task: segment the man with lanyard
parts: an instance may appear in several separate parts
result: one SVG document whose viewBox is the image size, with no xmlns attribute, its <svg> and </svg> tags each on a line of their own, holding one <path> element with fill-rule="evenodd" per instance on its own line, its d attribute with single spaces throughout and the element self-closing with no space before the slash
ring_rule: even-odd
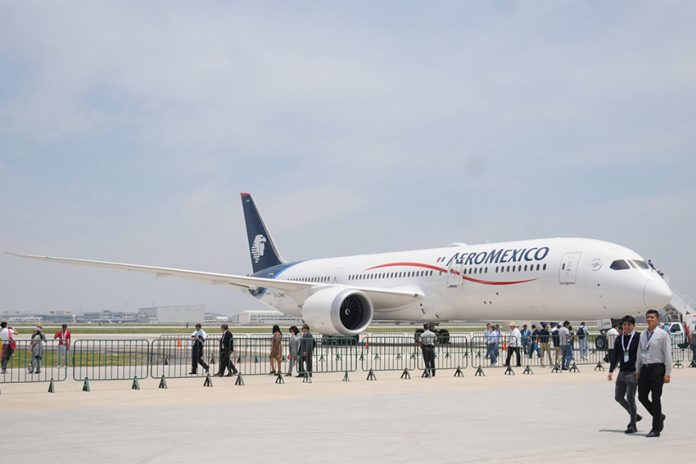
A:
<svg viewBox="0 0 696 464">
<path fill-rule="evenodd" d="M 637 432 L 636 422 L 642 420 L 641 416 L 637 414 L 637 409 L 635 399 L 637 384 L 635 373 L 636 369 L 636 361 L 638 353 L 640 333 L 634 331 L 635 323 L 635 318 L 627 314 L 623 319 L 623 334 L 616 339 L 610 364 L 608 376 L 608 380 L 611 381 L 613 377 L 613 372 L 618 362 L 620 368 L 615 385 L 615 400 L 629 413 L 630 421 L 624 433 L 629 434 Z"/>
<path fill-rule="evenodd" d="M 230 332 L 228 324 L 221 324 L 221 330 L 222 334 L 220 339 L 219 362 L 219 369 L 216 375 L 221 377 L 225 375 L 225 370 L 228 369 L 228 373 L 227 376 L 232 376 L 238 372 L 232 361 L 231 356 L 234 349 L 233 338 L 232 333 Z"/>
<path fill-rule="evenodd" d="M 434 326 L 433 324 L 429 324 L 424 332 L 420 335 L 420 341 L 422 344 L 422 349 L 424 362 L 426 371 L 426 376 L 428 372 L 430 377 L 435 377 L 435 366 L 434 359 L 435 355 L 434 348 L 437 335 L 433 332 Z"/>
<path fill-rule="evenodd" d="M 653 418 L 651 431 L 645 436 L 650 437 L 659 437 L 663 429 L 666 416 L 662 414 L 661 397 L 663 384 L 671 381 L 672 362 L 671 343 L 670 336 L 662 330 L 658 329 L 659 315 L 658 311 L 651 309 L 646 312 L 648 329 L 640 335 L 639 354 L 636 361 L 636 378 L 638 382 L 638 396 L 640 401 Z M 647 398 L 651 394 L 651 401 Z"/>
<path fill-rule="evenodd" d="M 202 325 L 199 323 L 195 325 L 195 331 L 189 337 L 193 339 L 192 352 L 192 369 L 190 375 L 197 375 L 197 368 L 199 364 L 204 368 L 206 375 L 209 371 L 209 365 L 203 360 L 203 345 L 207 337 L 206 332 L 202 330 Z"/>
<path fill-rule="evenodd" d="M 71 334 L 69 330 L 67 324 L 62 324 L 61 330 L 54 334 L 54 341 L 57 337 L 59 339 L 58 354 L 57 367 L 61 368 L 61 361 L 65 367 L 68 368 L 68 353 L 70 348 L 71 340 Z"/>
</svg>

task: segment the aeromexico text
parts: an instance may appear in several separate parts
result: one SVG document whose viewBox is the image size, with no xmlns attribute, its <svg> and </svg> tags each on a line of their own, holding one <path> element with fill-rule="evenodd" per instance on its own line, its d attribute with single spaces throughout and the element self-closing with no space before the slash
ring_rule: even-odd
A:
<svg viewBox="0 0 696 464">
<path fill-rule="evenodd" d="M 541 261 L 549 254 L 549 247 L 531 247 L 533 248 L 509 249 L 504 249 L 478 252 L 456 253 L 451 257 L 447 263 L 448 268 L 454 263 L 467 266 L 471 265 L 490 264 L 511 263 Z"/>
</svg>

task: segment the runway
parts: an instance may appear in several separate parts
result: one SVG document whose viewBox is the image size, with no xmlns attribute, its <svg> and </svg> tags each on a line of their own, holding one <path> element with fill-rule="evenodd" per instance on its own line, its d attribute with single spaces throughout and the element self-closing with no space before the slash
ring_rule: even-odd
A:
<svg viewBox="0 0 696 464">
<path fill-rule="evenodd" d="M 503 369 L 486 369 L 486 377 L 475 377 L 473 369 L 466 369 L 464 378 L 452 377 L 452 371 L 442 371 L 433 379 L 421 379 L 415 372 L 411 380 L 401 380 L 399 372 L 378 372 L 376 381 L 366 381 L 363 373 L 351 373 L 350 382 L 342 382 L 343 374 L 315 375 L 311 384 L 296 378 L 286 378 L 286 384 L 275 384 L 273 376 L 247 376 L 244 386 L 234 386 L 235 378 L 213 378 L 213 388 L 202 387 L 203 379 L 170 379 L 166 390 L 158 388 L 158 380 L 140 380 L 141 390 L 132 390 L 130 381 L 91 382 L 91 392 L 82 392 L 82 382 L 57 382 L 55 394 L 46 393 L 47 384 L 3 384 L 0 399 L 4 416 L 2 438 L 3 458 L 9 461 L 44 460 L 77 463 L 149 463 L 210 462 L 224 459 L 248 463 L 279 461 L 318 463 L 490 462 L 539 462 L 540 456 L 565 462 L 586 462 L 596 459 L 609 459 L 613 462 L 635 462 L 650 454 L 681 463 L 689 459 L 687 444 L 693 439 L 691 406 L 696 378 L 696 369 L 674 369 L 672 383 L 664 387 L 663 404 L 667 419 L 663 436 L 648 440 L 649 416 L 639 424 L 639 434 L 628 436 L 622 433 L 628 421 L 626 413 L 613 401 L 613 383 L 606 381 L 606 372 L 595 372 L 588 366 L 580 373 L 552 374 L 549 369 L 535 369 L 534 375 L 503 375 Z"/>
</svg>

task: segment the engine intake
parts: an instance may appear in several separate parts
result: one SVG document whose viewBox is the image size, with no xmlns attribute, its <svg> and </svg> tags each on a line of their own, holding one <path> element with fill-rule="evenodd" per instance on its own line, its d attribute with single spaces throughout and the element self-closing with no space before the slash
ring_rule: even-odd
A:
<svg viewBox="0 0 696 464">
<path fill-rule="evenodd" d="M 361 333 L 370 325 L 374 315 L 374 307 L 369 297 L 359 290 L 340 288 L 329 288 L 319 291 L 307 298 L 302 308 L 302 316 L 305 321 L 312 329 L 321 333 L 328 334 L 357 335 Z"/>
</svg>

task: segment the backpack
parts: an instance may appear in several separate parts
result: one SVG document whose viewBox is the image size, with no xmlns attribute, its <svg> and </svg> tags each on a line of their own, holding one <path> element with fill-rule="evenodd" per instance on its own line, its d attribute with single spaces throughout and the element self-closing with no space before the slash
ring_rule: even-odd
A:
<svg viewBox="0 0 696 464">
<path fill-rule="evenodd" d="M 579 327 L 577 333 L 577 337 L 580 339 L 584 339 L 587 333 L 587 329 L 584 327 Z"/>
</svg>

